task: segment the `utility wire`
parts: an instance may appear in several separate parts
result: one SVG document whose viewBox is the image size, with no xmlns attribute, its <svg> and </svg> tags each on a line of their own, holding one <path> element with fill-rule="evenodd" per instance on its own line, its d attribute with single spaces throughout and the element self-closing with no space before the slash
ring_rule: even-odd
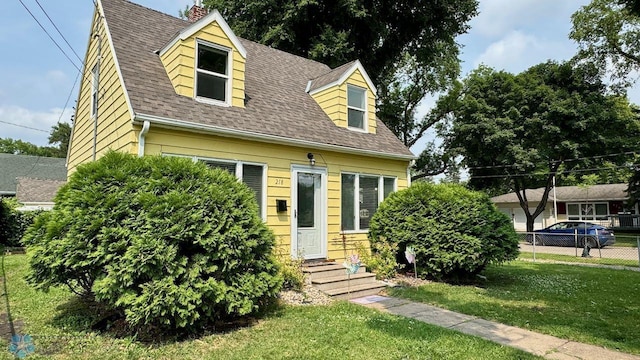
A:
<svg viewBox="0 0 640 360">
<path fill-rule="evenodd" d="M 48 133 L 49 133 L 49 131 L 41 129 L 31 127 L 23 125 L 13 123 L 0 120 L 0 123 L 3 123 L 20 127 L 32 130 L 37 131 Z"/>
<path fill-rule="evenodd" d="M 638 153 L 637 151 L 627 151 L 629 152 L 613 153 L 615 154 L 597 155 L 588 157 L 584 157 L 567 159 L 563 160 L 563 162 L 571 162 L 575 161 L 595 159 L 599 159 L 624 155 L 634 155 Z M 481 166 L 467 168 L 467 170 L 495 169 L 504 168 L 513 168 L 518 166 L 518 164 L 510 164 L 508 165 Z M 558 160 L 553 160 L 552 163 L 556 163 L 561 162 Z"/>
<path fill-rule="evenodd" d="M 77 53 L 59 29 L 51 18 L 46 11 L 39 2 L 38 0 L 35 0 L 36 3 L 54 27 L 58 33 L 78 59 L 83 66 L 85 64 L 84 63 L 80 56 Z"/>
<path fill-rule="evenodd" d="M 551 172 L 537 172 L 535 173 L 528 173 L 508 174 L 486 175 L 476 176 L 470 175 L 469 178 L 476 179 L 501 178 L 527 177 L 532 176 L 546 176 L 555 174 Z M 626 165 L 623 165 L 607 167 L 603 167 L 586 169 L 579 169 L 567 170 L 559 171 L 555 172 L 556 175 L 575 173 L 592 172 L 606 170 L 610 170 L 622 168 L 633 168 L 639 166 L 640 164 L 630 164 Z"/>
<path fill-rule="evenodd" d="M 79 72 L 81 72 L 81 70 L 77 65 L 68 55 L 55 40 L 46 29 L 38 20 L 34 15 L 24 3 L 22 0 L 18 0 L 26 10 L 36 22 L 47 35 L 50 39 L 56 46 Z"/>
<path fill-rule="evenodd" d="M 72 87 L 69 93 L 63 108 L 60 114 L 58 121 L 59 124 L 61 120 L 64 113 L 65 112 L 71 97 L 76 86 L 78 80 L 81 74 L 81 72 L 78 72 L 75 79 Z"/>
</svg>

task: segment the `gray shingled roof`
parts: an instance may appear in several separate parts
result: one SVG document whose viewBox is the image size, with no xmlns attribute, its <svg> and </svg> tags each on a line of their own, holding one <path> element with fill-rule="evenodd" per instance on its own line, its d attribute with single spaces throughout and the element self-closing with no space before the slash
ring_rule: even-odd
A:
<svg viewBox="0 0 640 360">
<path fill-rule="evenodd" d="M 29 177 L 42 179 L 61 180 L 66 180 L 67 176 L 67 171 L 64 158 L 53 158 L 36 156 L 5 154 L 0 154 L 0 194 L 5 195 L 16 195 L 17 177 Z"/>
<path fill-rule="evenodd" d="M 602 185 L 595 185 L 587 187 L 573 186 L 560 186 L 556 188 L 556 200 L 561 202 L 584 201 L 623 201 L 628 199 L 628 195 L 626 191 L 628 184 L 606 184 Z M 491 198 L 494 203 L 518 203 L 519 201 L 515 192 L 501 195 Z M 527 190 L 527 199 L 531 202 L 540 202 L 543 194 L 544 188 Z M 549 201 L 554 201 L 553 188 L 549 194 Z"/>
<path fill-rule="evenodd" d="M 49 202 L 53 204 L 53 200 L 57 192 L 66 182 L 65 180 L 50 180 L 20 177 L 17 180 L 17 184 L 16 197 L 19 202 L 24 203 L 45 203 Z"/>
<path fill-rule="evenodd" d="M 348 63 L 342 65 L 336 68 L 325 74 L 313 79 L 309 87 L 309 91 L 311 92 L 324 86 L 332 83 L 339 80 L 342 75 L 349 69 L 353 66 L 356 61 L 355 60 Z"/>
<path fill-rule="evenodd" d="M 249 132 L 255 134 L 359 150 L 385 153 L 394 156 L 405 157 L 414 156 L 381 121 L 377 120 L 377 134 L 371 134 L 352 131 L 336 126 L 310 95 L 305 92 L 309 81 L 332 72 L 328 66 L 243 39 L 239 39 L 247 51 L 245 82 L 246 108 L 222 107 L 198 102 L 191 98 L 177 95 L 156 52 L 160 49 L 182 29 L 190 25 L 188 22 L 124 0 L 102 0 L 105 18 L 110 29 L 116 54 L 133 109 L 135 114 L 185 121 L 213 127 Z"/>
</svg>

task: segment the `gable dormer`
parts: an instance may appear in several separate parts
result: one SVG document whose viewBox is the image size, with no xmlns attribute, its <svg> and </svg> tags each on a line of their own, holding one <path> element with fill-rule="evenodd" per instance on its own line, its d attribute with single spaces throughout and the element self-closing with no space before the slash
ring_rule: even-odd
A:
<svg viewBox="0 0 640 360">
<path fill-rule="evenodd" d="M 160 58 L 177 94 L 193 98 L 198 101 L 221 106 L 231 106 L 244 108 L 245 92 L 245 74 L 246 50 L 224 20 L 217 10 L 215 10 L 182 30 L 166 45 L 159 52 Z"/>
<path fill-rule="evenodd" d="M 309 82 L 307 91 L 337 126 L 346 128 L 350 130 L 376 134 L 376 118 L 375 111 L 376 89 L 360 62 L 357 60 L 341 66 Z"/>
</svg>

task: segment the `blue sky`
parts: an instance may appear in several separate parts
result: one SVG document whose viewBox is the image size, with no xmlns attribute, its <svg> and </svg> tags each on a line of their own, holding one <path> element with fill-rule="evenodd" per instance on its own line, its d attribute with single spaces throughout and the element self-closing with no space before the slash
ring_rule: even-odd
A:
<svg viewBox="0 0 640 360">
<path fill-rule="evenodd" d="M 78 84 L 74 82 L 78 71 L 49 38 L 18 0 L 1 0 L 0 5 L 0 100 L 0 138 L 12 137 L 42 145 L 47 144 L 48 130 L 59 120 L 69 122 L 78 93 Z M 567 36 L 571 26 L 570 17 L 579 7 L 587 4 L 589 0 L 480 0 L 480 15 L 472 20 L 470 32 L 457 40 L 464 45 L 462 52 L 463 75 L 483 63 L 492 67 L 516 73 L 548 59 L 561 60 L 570 58 L 575 52 L 576 46 Z M 53 1 L 38 0 L 75 51 L 83 60 L 89 36 L 93 7 L 92 0 Z M 24 3 L 79 68 L 80 62 L 51 24 L 35 0 L 21 0 Z M 193 0 L 133 0 L 137 3 L 176 16 L 179 9 L 192 4 Z M 629 95 L 632 102 L 640 104 L 640 91 L 631 88 Z M 423 109 L 427 108 L 434 100 L 426 99 Z M 41 131 L 6 124 L 11 123 L 37 129 Z M 65 103 L 71 92 L 70 101 L 65 109 Z"/>
</svg>

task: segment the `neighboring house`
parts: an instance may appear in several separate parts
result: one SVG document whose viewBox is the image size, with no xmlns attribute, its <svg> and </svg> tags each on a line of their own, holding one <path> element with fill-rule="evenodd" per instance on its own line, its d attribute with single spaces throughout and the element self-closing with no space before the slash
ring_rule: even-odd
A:
<svg viewBox="0 0 640 360">
<path fill-rule="evenodd" d="M 24 211 L 33 210 L 51 210 L 55 204 L 53 200 L 57 192 L 66 182 L 66 180 L 39 179 L 19 177 L 17 180 L 17 184 L 16 199 L 23 205 L 17 209 Z"/>
<path fill-rule="evenodd" d="M 571 220 L 589 221 L 617 228 L 628 228 L 638 226 L 637 216 L 631 216 L 638 214 L 637 204 L 634 208 L 626 208 L 625 202 L 629 199 L 626 190 L 629 184 L 608 184 L 604 185 L 594 185 L 586 187 L 576 186 L 560 186 L 550 191 L 549 196 L 544 212 L 536 218 L 533 229 L 540 229 L 551 225 L 558 221 Z M 494 197 L 491 199 L 500 210 L 511 217 L 516 231 L 526 231 L 526 218 L 515 193 L 510 193 Z M 531 213 L 533 212 L 542 199 L 544 188 L 527 190 L 527 196 Z"/>
<path fill-rule="evenodd" d="M 346 237 L 348 244 L 366 239 L 369 222 L 381 201 L 392 192 L 409 186 L 409 168 L 414 156 L 375 115 L 376 88 L 358 60 L 333 69 L 323 64 L 239 38 L 232 31 L 217 11 L 208 14 L 196 5 L 191 9 L 189 22 L 122 0 L 97 0 L 91 30 L 68 159 L 70 174 L 78 165 L 98 158 L 109 149 L 137 154 L 186 157 L 228 170 L 254 190 L 263 219 L 274 230 L 280 245 L 295 257 L 301 254 L 307 259 L 343 259 L 342 236 Z"/>
<path fill-rule="evenodd" d="M 38 201 L 43 201 L 47 203 L 52 203 L 53 196 L 56 192 L 51 193 L 51 183 L 45 184 L 46 192 L 42 187 L 43 182 L 51 181 L 62 182 L 66 181 L 67 175 L 67 169 L 65 165 L 65 159 L 61 158 L 54 158 L 37 156 L 8 154 L 0 153 L 0 197 L 17 197 L 17 192 L 21 190 L 23 194 L 37 193 L 43 195 L 47 193 L 48 198 L 38 195 Z M 38 179 L 43 181 L 30 181 L 25 179 L 21 185 L 19 181 L 24 178 Z M 31 190 L 29 186 L 35 186 Z"/>
</svg>

